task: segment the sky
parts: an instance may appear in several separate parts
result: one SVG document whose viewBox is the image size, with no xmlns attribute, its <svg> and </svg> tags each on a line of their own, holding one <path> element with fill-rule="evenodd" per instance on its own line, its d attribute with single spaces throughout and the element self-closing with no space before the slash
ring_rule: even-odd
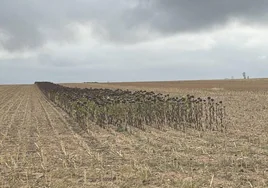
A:
<svg viewBox="0 0 268 188">
<path fill-rule="evenodd" d="M 32 83 L 36 81 L 69 82 L 91 82 L 136 81 L 181 80 L 241 78 L 243 71 L 250 77 L 268 77 L 268 0 L 153 0 L 59 0 L 55 1 L 49 0 L 0 0 L 0 84 L 9 84 Z"/>
</svg>

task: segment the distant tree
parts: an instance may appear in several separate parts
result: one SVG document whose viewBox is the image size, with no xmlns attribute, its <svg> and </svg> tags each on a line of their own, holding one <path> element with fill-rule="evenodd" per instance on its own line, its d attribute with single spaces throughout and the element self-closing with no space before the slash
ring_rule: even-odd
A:
<svg viewBox="0 0 268 188">
<path fill-rule="evenodd" d="M 242 74 L 244 79 L 248 78 L 246 77 L 246 73 L 244 71 Z"/>
<path fill-rule="evenodd" d="M 249 76 L 247 76 L 247 79 L 249 79 Z"/>
</svg>

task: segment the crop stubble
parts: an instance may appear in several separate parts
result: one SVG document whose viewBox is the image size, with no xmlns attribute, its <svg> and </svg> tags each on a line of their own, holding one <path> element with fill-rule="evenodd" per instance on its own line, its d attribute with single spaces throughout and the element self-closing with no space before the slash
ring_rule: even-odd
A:
<svg viewBox="0 0 268 188">
<path fill-rule="evenodd" d="M 168 128 L 163 131 L 152 128 L 143 131 L 134 128 L 132 133 L 122 132 L 117 132 L 112 128 L 103 129 L 93 124 L 87 133 L 81 128 L 60 109 L 45 98 L 36 86 L 30 85 L 26 86 L 0 86 L 0 127 L 1 131 L 0 138 L 2 145 L 0 145 L 0 182 L 2 187 L 39 187 L 43 186 L 50 187 L 141 187 L 209 187 L 261 187 L 267 187 L 268 171 L 267 167 L 268 161 L 268 142 L 267 135 L 268 129 L 266 123 L 268 119 L 267 110 L 268 98 L 265 91 L 241 91 L 192 89 L 164 88 L 166 92 L 177 95 L 192 94 L 196 96 L 210 96 L 223 100 L 227 107 L 229 127 L 227 134 L 216 132 L 204 132 L 189 130 L 185 133 Z M 161 87 L 148 87 L 148 90 L 161 91 Z M 95 87 L 91 84 L 74 85 L 84 87 Z M 130 86 L 135 90 L 140 87 Z M 107 85 L 100 85 L 100 87 L 107 87 Z"/>
</svg>

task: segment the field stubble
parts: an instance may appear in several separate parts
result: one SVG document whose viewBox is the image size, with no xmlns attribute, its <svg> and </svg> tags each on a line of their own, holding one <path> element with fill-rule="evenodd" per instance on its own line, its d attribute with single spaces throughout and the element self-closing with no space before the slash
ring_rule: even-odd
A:
<svg viewBox="0 0 268 188">
<path fill-rule="evenodd" d="M 184 156 L 187 162 L 182 167 L 194 163 L 193 172 L 191 177 L 191 181 L 196 182 L 197 187 L 209 187 L 212 181 L 212 187 L 268 187 L 268 169 L 266 165 L 268 157 L 268 139 L 267 135 L 268 131 L 267 121 L 268 99 L 267 94 L 268 88 L 266 85 L 267 79 L 255 80 L 238 80 L 234 81 L 230 80 L 218 82 L 214 80 L 214 84 L 208 85 L 209 82 L 195 81 L 187 84 L 182 82 L 162 82 L 118 83 L 103 84 L 99 83 L 73 84 L 62 84 L 71 87 L 76 87 L 83 88 L 87 87 L 100 88 L 108 88 L 113 89 L 117 88 L 133 90 L 145 89 L 149 91 L 168 93 L 175 96 L 183 96 L 190 94 L 199 97 L 205 97 L 210 96 L 218 100 L 222 100 L 226 106 L 228 128 L 228 132 L 224 134 L 213 132 L 202 133 L 190 130 L 185 134 L 171 130 L 164 132 L 153 130 L 153 132 L 147 131 L 147 138 L 154 140 L 162 139 L 161 146 L 166 147 L 177 148 L 184 145 L 187 149 L 178 150 L 177 156 Z M 204 179 L 210 184 L 199 184 Z M 185 175 L 186 173 L 180 173 Z"/>
<path fill-rule="evenodd" d="M 1 142 L 0 149 L 0 186 L 5 187 L 121 187 L 268 187 L 268 140 L 267 136 L 268 130 L 267 121 L 268 99 L 266 91 L 239 91 L 207 89 L 181 89 L 174 87 L 163 88 L 154 86 L 150 87 L 146 86 L 147 90 L 178 95 L 192 94 L 196 96 L 204 97 L 211 96 L 216 99 L 223 100 L 227 108 L 228 116 L 228 133 L 190 130 L 184 133 L 170 128 L 159 130 L 149 127 L 144 131 L 134 128 L 132 133 L 124 132 L 118 132 L 112 127 L 103 129 L 93 124 L 88 131 L 84 131 L 64 112 L 45 98 L 35 85 L 27 86 L 0 86 L 0 123 L 1 133 L 0 138 Z M 92 84 L 72 84 L 68 86 L 83 87 L 122 87 L 134 90 L 142 88 L 138 86 L 127 86 Z"/>
</svg>

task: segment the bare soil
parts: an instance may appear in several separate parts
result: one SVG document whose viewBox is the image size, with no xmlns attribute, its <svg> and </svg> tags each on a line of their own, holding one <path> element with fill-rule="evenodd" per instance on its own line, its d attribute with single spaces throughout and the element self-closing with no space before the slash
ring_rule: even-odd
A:
<svg viewBox="0 0 268 188">
<path fill-rule="evenodd" d="M 163 131 L 147 127 L 146 132 L 133 128 L 131 132 L 119 132 L 112 128 L 103 129 L 93 124 L 88 132 L 83 130 L 64 112 L 45 98 L 35 85 L 7 86 L 0 86 L 0 187 L 150 187 L 268 187 L 268 124 L 268 97 L 264 82 L 247 80 L 245 86 L 229 86 L 221 87 L 204 83 L 194 85 L 184 83 L 180 87 L 173 82 L 149 83 L 143 83 L 81 84 L 64 84 L 73 87 L 101 87 L 133 89 L 131 90 L 143 89 L 179 95 L 193 94 L 197 96 L 205 97 L 210 96 L 223 101 L 227 108 L 228 115 L 227 119 L 228 133 L 212 132 L 200 132 L 188 129 L 185 133 L 168 128 Z"/>
</svg>

